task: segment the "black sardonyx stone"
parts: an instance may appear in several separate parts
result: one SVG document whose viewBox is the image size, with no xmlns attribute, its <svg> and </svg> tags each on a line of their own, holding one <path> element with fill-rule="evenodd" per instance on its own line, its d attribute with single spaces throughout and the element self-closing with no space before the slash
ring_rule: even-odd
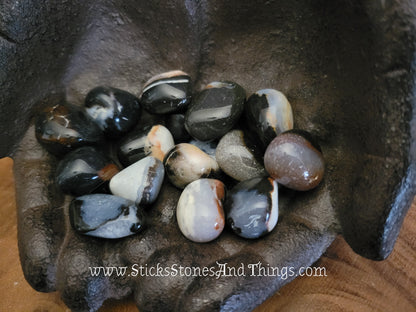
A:
<svg viewBox="0 0 416 312">
<path fill-rule="evenodd" d="M 258 177 L 238 183 L 227 195 L 224 207 L 228 226 L 239 236 L 252 239 L 263 236 L 273 230 L 278 221 L 278 185 L 271 177 Z"/>
<path fill-rule="evenodd" d="M 121 139 L 117 147 L 117 155 L 120 162 L 124 167 L 126 167 L 150 155 L 151 151 L 147 148 L 148 134 L 152 126 L 147 126 L 142 129 L 130 133 Z"/>
<path fill-rule="evenodd" d="M 108 137 L 117 137 L 125 133 L 134 127 L 139 119 L 141 109 L 138 98 L 129 92 L 115 88 L 99 86 L 91 90 L 87 95 L 85 101 L 85 108 L 86 112 L 104 132 Z"/>
<path fill-rule="evenodd" d="M 137 206 L 131 201 L 117 196 L 106 194 L 91 194 L 75 198 L 70 204 L 69 211 L 70 222 L 73 229 L 82 234 L 97 237 L 115 239 L 124 237 L 138 233 L 145 227 L 145 215 L 143 209 Z"/>
<path fill-rule="evenodd" d="M 168 128 L 172 135 L 176 144 L 187 142 L 191 139 L 191 137 L 185 128 L 185 115 L 183 114 L 170 114 L 172 115 L 168 115 L 166 122 L 166 127 Z"/>
<path fill-rule="evenodd" d="M 45 108 L 36 118 L 36 138 L 43 147 L 53 154 L 57 155 L 61 155 L 81 146 L 97 144 L 104 141 L 103 133 L 97 125 L 85 114 L 84 110 L 77 106 L 68 103 L 65 103 Z"/>
<path fill-rule="evenodd" d="M 202 141 L 209 141 L 214 139 L 218 139 L 234 127 L 243 112 L 246 94 L 244 89 L 239 85 L 233 82 L 212 82 L 205 87 L 196 97 L 188 109 L 185 118 L 185 127 L 192 137 Z"/>
<path fill-rule="evenodd" d="M 112 177 L 119 172 L 119 168 L 106 156 L 93 147 L 81 147 L 67 154 L 59 163 L 56 170 L 56 182 L 64 193 L 66 193 L 77 196 L 88 194 L 100 189 L 101 190 L 104 185 L 107 185 Z"/>
<path fill-rule="evenodd" d="M 156 114 L 164 114 L 182 111 L 184 111 L 190 102 L 192 95 L 192 85 L 190 76 L 184 72 L 177 70 L 160 74 L 150 79 L 144 86 L 140 100 L 146 110 L 151 113 Z"/>
<path fill-rule="evenodd" d="M 174 145 L 174 140 L 168 129 L 162 125 L 155 125 L 151 126 L 147 126 L 142 129 L 130 133 L 121 140 L 118 145 L 117 152 L 118 157 L 121 163 L 126 167 L 148 156 L 153 156 L 163 161 L 165 155 Z"/>
<path fill-rule="evenodd" d="M 245 105 L 244 114 L 246 123 L 244 128 L 246 132 L 250 132 L 256 135 L 263 145 L 263 151 L 267 148 L 268 144 L 278 135 L 283 132 L 293 128 L 293 117 L 291 105 L 283 93 L 273 89 L 263 89 L 256 92 L 249 97 Z"/>
</svg>

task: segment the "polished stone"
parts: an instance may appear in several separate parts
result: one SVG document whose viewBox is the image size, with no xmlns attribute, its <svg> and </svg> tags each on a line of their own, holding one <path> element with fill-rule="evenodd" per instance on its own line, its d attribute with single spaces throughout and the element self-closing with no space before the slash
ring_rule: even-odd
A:
<svg viewBox="0 0 416 312">
<path fill-rule="evenodd" d="M 227 195 L 224 208 L 225 210 L 227 223 L 236 234 L 242 237 L 251 239 L 258 238 L 265 235 L 273 230 L 277 223 L 279 211 L 278 202 L 278 186 L 276 181 L 269 177 L 258 177 L 252 179 L 243 181 L 233 187 Z"/>
<path fill-rule="evenodd" d="M 245 105 L 244 113 L 246 122 L 246 130 L 255 133 L 262 143 L 264 150 L 273 139 L 279 134 L 293 128 L 293 117 L 291 105 L 284 94 L 274 89 L 263 89 L 256 92 L 249 97 Z"/>
<path fill-rule="evenodd" d="M 325 168 L 323 156 L 319 147 L 310 136 L 309 134 L 303 131 L 293 130 L 281 134 L 272 141 L 265 152 L 264 161 L 267 172 L 279 183 L 287 187 L 295 190 L 304 191 L 315 188 L 321 181 L 324 175 Z"/>
<path fill-rule="evenodd" d="M 103 133 L 99 128 L 84 112 L 80 107 L 67 103 L 61 103 L 56 105 L 47 107 L 37 115 L 35 128 L 36 138 L 43 147 L 53 154 L 58 155 L 62 155 L 78 147 L 102 143 L 104 139 Z"/>
<path fill-rule="evenodd" d="M 234 179 L 240 181 L 266 175 L 266 172 L 263 166 L 255 157 L 254 151 L 246 144 L 243 131 L 241 130 L 232 130 L 221 138 L 216 149 L 216 159 L 222 171 Z"/>
<path fill-rule="evenodd" d="M 223 204 L 225 196 L 225 186 L 221 181 L 213 179 L 199 179 L 187 185 L 180 196 L 177 206 L 176 215 L 179 228 L 184 236 L 190 240 L 195 242 L 202 243 L 211 241 L 218 237 L 223 230 L 225 223 Z"/>
<path fill-rule="evenodd" d="M 185 115 L 183 114 L 172 114 L 167 116 L 166 123 L 166 127 L 168 128 L 172 135 L 176 144 L 188 142 L 191 138 L 191 137 L 185 128 Z"/>
<path fill-rule="evenodd" d="M 122 170 L 110 180 L 110 189 L 113 194 L 130 200 L 134 202 L 138 205 L 148 205 L 153 203 L 157 198 L 163 182 L 165 172 L 163 164 L 161 161 L 154 157 L 148 156 Z"/>
<path fill-rule="evenodd" d="M 238 121 L 243 111 L 246 94 L 244 89 L 239 85 L 233 82 L 212 82 L 205 87 L 196 97 L 188 108 L 185 118 L 185 127 L 193 138 L 203 141 L 209 141 L 214 139 L 218 139 L 231 130 Z"/>
<path fill-rule="evenodd" d="M 85 146 L 70 152 L 60 161 L 56 169 L 56 182 L 64 193 L 79 196 L 91 193 L 107 185 L 112 177 L 119 172 L 119 169 L 112 160 L 100 151 L 93 147 Z"/>
<path fill-rule="evenodd" d="M 169 130 L 162 125 L 152 125 L 131 133 L 121 140 L 118 145 L 117 154 L 120 161 L 124 166 L 128 166 L 147 156 L 152 156 L 162 161 L 163 161 L 165 154 L 175 145 L 174 140 Z"/>
<path fill-rule="evenodd" d="M 166 173 L 171 183 L 179 188 L 183 188 L 188 184 L 198 179 L 216 177 L 220 174 L 220 169 L 215 159 L 210 156 L 195 146 L 187 143 L 179 143 L 167 153 L 164 160 L 164 164 L 166 169 Z"/>
<path fill-rule="evenodd" d="M 92 118 L 108 137 L 118 137 L 131 130 L 140 118 L 141 107 L 138 98 L 132 94 L 126 91 L 111 87 L 106 87 L 100 86 L 91 90 L 87 95 L 85 99 L 85 112 Z"/>
<path fill-rule="evenodd" d="M 158 75 L 150 79 L 144 86 L 140 100 L 146 110 L 151 113 L 156 114 L 164 114 L 184 111 L 191 101 L 192 95 L 192 85 L 190 76 L 184 72 L 179 70 L 175 70 Z"/>
<path fill-rule="evenodd" d="M 131 201 L 117 196 L 106 194 L 91 194 L 75 198 L 70 204 L 69 211 L 70 222 L 73 229 L 82 234 L 102 238 L 115 239 L 124 237 L 138 233 L 144 228 L 145 222 L 145 216 L 142 208 L 137 206 Z"/>
</svg>

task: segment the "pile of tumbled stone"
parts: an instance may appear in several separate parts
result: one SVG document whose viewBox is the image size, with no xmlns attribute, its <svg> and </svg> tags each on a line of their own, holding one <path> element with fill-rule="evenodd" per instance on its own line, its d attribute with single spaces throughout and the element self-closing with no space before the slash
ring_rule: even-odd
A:
<svg viewBox="0 0 416 312">
<path fill-rule="evenodd" d="M 56 182 L 64 193 L 74 196 L 69 208 L 70 221 L 73 228 L 80 233 L 101 238 L 120 238 L 140 232 L 145 224 L 146 212 L 156 200 L 166 178 L 176 187 L 183 190 L 176 207 L 177 223 L 184 236 L 195 242 L 207 242 L 219 237 L 226 224 L 237 234 L 246 238 L 257 238 L 271 232 L 279 220 L 278 193 L 279 185 L 299 191 L 306 191 L 318 186 L 324 174 L 324 162 L 320 149 L 305 131 L 293 130 L 293 119 L 291 105 L 281 92 L 271 89 L 264 89 L 252 94 L 247 100 L 245 89 L 236 83 L 227 81 L 211 83 L 193 97 L 190 76 L 181 71 L 171 71 L 154 77 L 148 81 L 139 97 L 126 91 L 110 87 L 97 87 L 88 92 L 83 107 L 61 102 L 46 108 L 36 118 L 36 138 L 51 153 L 60 159 L 56 169 Z M 116 146 L 116 152 L 112 151 L 111 146 Z"/>
</svg>

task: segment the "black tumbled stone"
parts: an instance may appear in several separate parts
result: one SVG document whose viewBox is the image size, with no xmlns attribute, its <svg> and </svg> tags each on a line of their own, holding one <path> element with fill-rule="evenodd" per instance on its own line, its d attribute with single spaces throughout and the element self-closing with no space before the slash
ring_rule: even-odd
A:
<svg viewBox="0 0 416 312">
<path fill-rule="evenodd" d="M 273 89 L 263 89 L 256 92 L 249 97 L 245 105 L 244 114 L 246 122 L 244 128 L 246 132 L 250 132 L 256 136 L 262 144 L 263 150 L 264 151 L 271 141 L 279 134 L 293 128 L 293 117 L 291 105 L 283 93 Z"/>
<path fill-rule="evenodd" d="M 97 144 L 104 142 L 103 131 L 85 114 L 84 110 L 77 106 L 67 103 L 63 103 L 52 106 L 46 107 L 41 113 L 37 115 L 35 127 L 36 138 L 43 147 L 53 154 L 57 155 L 61 155 L 81 146 Z"/>
<path fill-rule="evenodd" d="M 122 164 L 126 167 L 148 156 L 153 156 L 163 161 L 165 155 L 174 145 L 174 140 L 169 130 L 162 125 L 154 125 L 152 126 L 147 126 L 142 129 L 139 129 L 130 133 L 126 136 L 118 143 L 117 152 L 118 158 Z"/>
<path fill-rule="evenodd" d="M 231 130 L 238 121 L 243 111 L 246 94 L 244 89 L 239 85 L 233 82 L 212 82 L 206 86 L 206 88 L 199 93 L 188 108 L 185 118 L 185 126 L 190 135 L 195 138 L 202 141 L 208 141 L 219 138 Z"/>
<path fill-rule="evenodd" d="M 191 137 L 185 128 L 185 115 L 183 114 L 170 114 L 172 115 L 168 115 L 166 122 L 166 127 L 168 128 L 172 135 L 176 144 L 188 142 L 191 138 Z"/>
<path fill-rule="evenodd" d="M 108 186 L 110 179 L 119 172 L 119 168 L 105 155 L 93 147 L 86 146 L 77 149 L 67 154 L 59 163 L 56 170 L 56 181 L 63 192 L 69 194 L 77 196 L 88 194 L 101 189 L 104 184 Z"/>
<path fill-rule="evenodd" d="M 106 87 L 100 86 L 91 90 L 87 95 L 85 101 L 85 108 L 86 112 L 106 135 L 110 137 L 117 137 L 127 132 L 132 129 L 139 119 L 141 110 L 138 98 L 132 94 L 126 91 L 111 87 Z"/>
<path fill-rule="evenodd" d="M 191 79 L 189 75 L 181 71 L 176 70 L 160 74 L 150 79 L 144 86 L 140 100 L 146 110 L 151 113 L 156 114 L 166 114 L 175 112 L 184 111 L 191 101 L 192 95 L 192 88 Z"/>
</svg>

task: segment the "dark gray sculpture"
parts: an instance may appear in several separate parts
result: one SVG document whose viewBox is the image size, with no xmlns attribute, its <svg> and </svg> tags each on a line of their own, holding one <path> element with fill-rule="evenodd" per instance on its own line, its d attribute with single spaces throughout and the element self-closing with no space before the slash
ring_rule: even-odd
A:
<svg viewBox="0 0 416 312">
<path fill-rule="evenodd" d="M 264 265 L 301 267 L 310 265 L 319 258 L 337 234 L 341 233 L 355 251 L 365 257 L 376 260 L 385 259 L 391 251 L 416 188 L 416 101 L 415 97 L 416 13 L 414 0 L 392 1 L 162 1 L 22 1 L 2 0 L 0 4 L 0 156 L 12 155 L 15 161 L 20 259 L 26 279 L 35 289 L 46 292 L 59 290 L 65 303 L 75 311 L 97 310 L 106 298 L 123 298 L 133 292 L 140 311 L 249 311 L 293 278 L 245 276 L 216 278 L 212 277 L 91 277 L 88 266 L 148 265 L 217 266 L 216 261 L 233 266 L 260 262 Z M 58 192 L 52 178 L 57 160 L 42 149 L 35 139 L 31 118 L 37 109 L 65 98 L 75 104 L 81 104 L 87 92 L 96 85 L 110 85 L 138 94 L 144 82 L 154 74 L 177 68 L 183 69 L 194 78 L 196 89 L 213 80 L 235 80 L 250 92 L 269 87 L 279 89 L 286 94 L 293 107 L 296 127 L 310 131 L 319 139 L 327 164 L 326 176 L 320 187 L 312 192 L 282 196 L 280 221 L 272 234 L 260 240 L 246 241 L 226 232 L 214 243 L 198 244 L 189 242 L 178 232 L 173 211 L 180 192 L 166 184 L 159 199 L 151 211 L 151 225 L 143 234 L 116 241 L 107 241 L 82 236 L 73 232 L 68 224 L 67 209 L 70 199 Z"/>
</svg>

